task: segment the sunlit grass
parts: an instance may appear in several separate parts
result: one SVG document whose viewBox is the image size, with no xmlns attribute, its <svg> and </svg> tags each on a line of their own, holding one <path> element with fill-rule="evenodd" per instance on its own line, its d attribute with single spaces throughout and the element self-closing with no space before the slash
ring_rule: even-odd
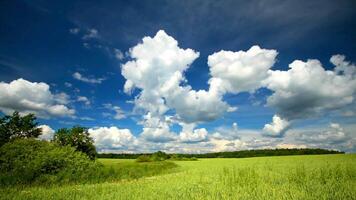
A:
<svg viewBox="0 0 356 200">
<path fill-rule="evenodd" d="M 172 173 L 166 173 L 155 176 L 146 176 L 142 178 L 95 184 L 49 187 L 51 188 L 36 187 L 19 190 L 14 188 L 1 191 L 1 199 L 181 199 L 287 199 L 331 199 L 356 199 L 356 155 L 321 155 L 319 156 L 298 156 L 270 157 L 235 159 L 199 159 L 199 161 L 180 161 L 175 163 L 180 166 Z M 106 159 L 100 161 L 108 167 L 117 167 L 123 170 L 137 165 L 133 160 L 114 160 Z"/>
</svg>

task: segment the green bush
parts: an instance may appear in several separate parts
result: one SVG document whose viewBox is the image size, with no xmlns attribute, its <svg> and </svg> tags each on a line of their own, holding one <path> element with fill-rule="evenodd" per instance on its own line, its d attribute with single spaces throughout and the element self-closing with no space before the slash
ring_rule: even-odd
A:
<svg viewBox="0 0 356 200">
<path fill-rule="evenodd" d="M 151 162 L 152 161 L 150 156 L 146 155 L 142 155 L 140 156 L 135 160 L 138 162 Z"/>
<path fill-rule="evenodd" d="M 45 141 L 41 141 L 33 139 L 18 139 L 3 145 L 0 149 L 0 185 L 37 183 L 38 184 L 45 184 L 69 182 L 78 182 L 89 179 L 91 175 L 100 171 L 101 165 L 89 159 L 88 156 L 72 147 L 68 146 L 62 147 L 55 143 Z"/>
</svg>

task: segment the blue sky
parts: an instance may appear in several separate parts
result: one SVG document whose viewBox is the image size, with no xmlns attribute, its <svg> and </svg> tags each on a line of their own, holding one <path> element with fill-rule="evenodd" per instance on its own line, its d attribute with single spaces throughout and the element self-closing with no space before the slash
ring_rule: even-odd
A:
<svg viewBox="0 0 356 200">
<path fill-rule="evenodd" d="M 200 152 L 251 148 L 292 147 L 312 147 L 333 148 L 348 151 L 355 151 L 355 118 L 354 100 L 356 88 L 355 83 L 356 5 L 354 1 L 314 1 L 301 3 L 297 1 L 106 1 L 15 1 L 0 2 L 0 79 L 1 83 L 0 110 L 4 115 L 18 109 L 24 113 L 35 112 L 39 117 L 39 123 L 48 126 L 49 133 L 61 127 L 70 127 L 77 124 L 90 128 L 99 150 L 121 152 L 153 151 L 159 149 L 169 151 Z M 187 52 L 186 58 L 174 58 L 166 62 L 187 62 L 184 70 L 178 71 L 183 77 L 171 91 L 156 95 L 157 90 L 170 83 L 171 70 L 165 70 L 169 66 L 154 60 L 164 53 L 166 47 L 157 50 L 158 54 L 153 56 L 153 61 L 145 53 L 135 57 L 131 50 L 143 43 L 142 51 L 155 53 L 156 45 L 169 41 L 178 43 L 172 51 L 192 49 L 195 53 Z M 308 63 L 307 59 L 318 59 L 322 66 L 323 71 L 305 72 L 317 77 L 306 78 L 291 73 L 287 75 L 292 81 L 286 85 L 280 82 L 284 78 L 277 71 L 289 71 L 288 65 L 297 60 L 301 60 L 306 69 L 316 69 L 317 63 Z M 135 78 L 135 70 L 125 73 L 122 68 L 130 62 L 136 62 L 138 72 L 148 77 Z M 194 106 L 181 103 L 186 96 L 193 93 L 200 98 Z M 155 100 L 163 100 L 167 110 L 162 113 L 156 104 L 153 109 L 146 107 Z M 212 95 L 213 87 L 209 82 L 213 77 L 223 81 L 223 86 L 217 86 L 218 94 Z M 242 77 L 238 62 L 246 65 L 244 69 L 251 68 L 253 75 Z M 166 83 L 150 86 L 150 79 L 160 81 L 158 74 L 167 79 Z M 131 93 L 124 91 L 124 84 L 129 80 L 135 83 Z M 242 56 L 217 54 L 222 50 L 236 52 L 243 51 Z M 223 64 L 208 65 L 208 57 L 213 55 Z M 151 72 L 146 73 L 140 64 L 149 60 Z M 235 59 L 229 70 L 221 71 L 228 59 Z M 266 56 L 265 60 L 247 55 L 256 51 Z M 146 35 L 152 39 L 152 45 L 145 45 L 143 39 Z M 257 68 L 253 63 L 273 62 Z M 186 116 L 192 110 L 197 110 L 194 117 Z M 43 83 L 48 85 L 47 89 L 40 86 L 33 83 Z M 253 45 L 258 45 L 261 50 L 250 50 Z M 332 55 L 338 55 L 333 63 L 329 62 Z M 330 78 L 325 72 L 329 71 L 335 74 Z M 199 90 L 204 91 L 203 97 L 196 94 Z M 328 138 L 326 145 L 320 144 L 324 138 Z M 292 97 L 282 96 L 290 92 Z M 247 82 L 251 82 L 249 86 L 243 87 Z M 180 94 L 172 94 L 180 90 Z M 218 71 L 213 75 L 213 69 Z M 189 57 L 197 55 L 194 59 Z"/>
</svg>

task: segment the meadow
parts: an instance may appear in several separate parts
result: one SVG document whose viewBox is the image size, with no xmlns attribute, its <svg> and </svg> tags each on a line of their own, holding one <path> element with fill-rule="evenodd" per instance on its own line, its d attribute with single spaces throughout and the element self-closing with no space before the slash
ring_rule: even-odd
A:
<svg viewBox="0 0 356 200">
<path fill-rule="evenodd" d="M 135 169 L 141 169 L 140 175 L 136 177 L 128 177 L 103 183 L 91 184 L 61 185 L 45 187 L 41 186 L 33 187 L 10 187 L 0 189 L 1 199 L 126 199 L 208 199 L 308 199 L 323 200 L 356 199 L 356 154 L 348 154 L 344 155 L 320 155 L 286 156 L 248 158 L 224 158 L 202 159 L 195 161 L 178 161 L 174 162 L 178 167 L 171 168 L 158 172 L 156 167 L 138 167 L 134 160 L 114 159 L 98 159 L 106 166 L 123 170 L 128 168 Z"/>
</svg>

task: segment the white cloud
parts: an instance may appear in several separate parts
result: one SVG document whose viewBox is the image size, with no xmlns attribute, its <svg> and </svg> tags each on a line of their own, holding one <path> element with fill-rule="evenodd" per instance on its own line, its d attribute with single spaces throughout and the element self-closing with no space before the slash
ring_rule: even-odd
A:
<svg viewBox="0 0 356 200">
<path fill-rule="evenodd" d="M 263 80 L 268 77 L 268 70 L 274 65 L 276 58 L 277 54 L 278 54 L 276 50 L 261 49 L 259 46 L 253 46 L 247 51 L 237 51 L 239 52 L 225 51 L 223 50 L 219 52 L 213 54 L 208 57 L 208 64 L 210 68 L 210 73 L 212 77 L 209 82 L 210 82 L 210 89 L 219 91 L 223 94 L 227 92 L 232 93 L 238 93 L 244 91 L 254 92 L 256 89 L 260 88 Z"/>
<path fill-rule="evenodd" d="M 129 129 L 120 129 L 116 127 L 112 126 L 114 127 L 106 127 L 92 128 L 88 130 L 88 131 L 93 139 L 96 147 L 99 152 L 111 150 L 117 150 L 126 151 L 132 148 L 132 147 L 135 143 L 136 139 L 132 134 Z"/>
<path fill-rule="evenodd" d="M 101 82 L 105 80 L 105 78 L 91 78 L 85 77 L 81 74 L 79 72 L 75 72 L 72 76 L 73 76 L 73 78 L 87 83 L 98 84 L 103 83 Z"/>
<path fill-rule="evenodd" d="M 82 102 L 87 106 L 89 106 L 91 104 L 90 101 L 87 97 L 83 96 L 78 96 L 77 99 L 78 102 Z"/>
<path fill-rule="evenodd" d="M 336 54 L 338 55 L 334 55 L 330 58 L 330 62 L 336 66 L 334 69 L 335 73 L 347 76 L 350 78 L 355 78 L 356 74 L 356 66 L 353 64 L 345 60 L 346 57 L 344 55 Z"/>
<path fill-rule="evenodd" d="M 48 141 L 53 139 L 55 131 L 49 126 L 47 125 L 41 125 L 37 127 L 42 129 L 42 133 L 39 137 L 39 139 L 43 140 L 47 140 Z"/>
<path fill-rule="evenodd" d="M 63 92 L 59 93 L 58 93 L 54 95 L 54 98 L 57 103 L 62 104 L 68 104 L 70 101 L 70 96 Z"/>
<path fill-rule="evenodd" d="M 220 139 L 214 139 L 214 138 L 210 140 L 210 141 L 214 146 L 212 150 L 214 152 L 232 151 L 236 151 L 239 150 L 244 149 L 246 145 L 245 142 L 244 142 L 239 139 L 232 140 Z"/>
<path fill-rule="evenodd" d="M 95 38 L 99 38 L 98 30 L 94 29 L 88 29 L 86 34 L 84 35 L 83 35 L 82 39 L 86 40 Z"/>
<path fill-rule="evenodd" d="M 171 109 L 175 110 L 180 120 L 189 123 L 194 123 L 198 122 L 211 121 L 217 118 L 227 111 L 233 110 L 228 104 L 222 101 L 222 96 L 215 92 L 202 90 L 196 91 L 189 86 L 180 86 L 186 81 L 183 73 L 189 66 L 200 54 L 190 49 L 182 49 L 178 47 L 178 43 L 175 39 L 168 35 L 163 31 L 158 31 L 154 37 L 144 37 L 143 42 L 137 45 L 130 50 L 130 56 L 135 60 L 126 62 L 122 67 L 122 75 L 126 78 L 126 82 L 124 86 L 124 91 L 129 94 L 135 88 L 142 90 L 135 100 L 135 108 L 144 110 L 144 112 L 149 112 L 154 115 L 162 115 Z"/>
<path fill-rule="evenodd" d="M 172 132 L 170 131 L 169 124 L 166 120 L 156 116 L 154 116 L 150 113 L 147 113 L 144 117 L 142 123 L 144 127 L 140 137 L 147 141 L 153 142 L 157 142 L 159 143 L 172 141 L 176 140 L 177 136 Z"/>
<path fill-rule="evenodd" d="M 188 124 L 182 123 L 181 126 L 182 126 L 182 130 L 179 135 L 179 141 L 186 143 L 193 143 L 205 141 L 207 140 L 208 132 L 205 128 L 194 129 L 196 125 L 194 124 Z"/>
<path fill-rule="evenodd" d="M 226 126 L 219 127 L 217 128 L 215 133 L 213 134 L 212 135 L 213 138 L 218 139 L 225 139 L 229 140 L 240 139 L 238 128 L 238 126 L 236 122 L 234 122 L 231 127 L 224 127 Z"/>
<path fill-rule="evenodd" d="M 73 116 L 76 110 L 68 108 L 65 104 L 67 104 L 69 97 L 65 93 L 53 94 L 50 91 L 50 87 L 48 84 L 41 82 L 31 82 L 21 78 L 8 83 L 0 82 L 0 110 L 5 113 L 9 114 L 16 110 L 23 114 L 28 113 L 35 113 L 38 117 L 47 118 L 51 116 Z"/>
<path fill-rule="evenodd" d="M 349 139 L 346 135 L 344 130 L 340 125 L 340 124 L 335 123 L 331 123 L 329 127 L 329 129 L 317 131 L 305 132 L 300 134 L 298 138 L 298 140 L 305 141 L 309 143 L 327 143 L 332 144 L 337 143 L 344 142 L 348 139 Z"/>
<path fill-rule="evenodd" d="M 271 148 L 304 145 L 282 140 L 283 136 L 293 120 L 312 116 L 339 109 L 351 104 L 356 91 L 355 66 L 345 61 L 344 57 L 340 55 L 333 56 L 330 61 L 336 66 L 334 71 L 325 70 L 317 60 L 295 61 L 289 65 L 289 71 L 270 70 L 276 61 L 277 51 L 253 46 L 249 50 L 236 52 L 222 51 L 213 54 L 208 57 L 208 64 L 210 71 L 209 90 L 194 90 L 187 81 L 184 74 L 191 64 L 199 57 L 199 53 L 191 49 L 180 48 L 176 40 L 161 30 L 153 37 L 144 37 L 142 42 L 130 49 L 129 56 L 133 59 L 122 65 L 122 74 L 126 80 L 124 87 L 125 93 L 132 94 L 134 89 L 139 89 L 138 94 L 133 101 L 135 105 L 134 110 L 138 112 L 144 116 L 142 121 L 143 129 L 141 136 L 143 141 L 167 144 L 163 148 L 171 150 L 176 149 L 178 143 L 184 146 L 185 151 L 189 151 L 193 142 L 205 149 L 212 146 L 216 150 L 223 149 L 227 150 L 256 147 L 262 147 Z M 276 108 L 277 112 L 271 124 L 266 124 L 263 129 L 263 135 L 274 137 L 269 139 L 243 140 L 237 130 L 237 123 L 231 128 L 221 129 L 210 136 L 205 128 L 193 129 L 199 124 L 212 121 L 220 118 L 227 112 L 234 112 L 238 107 L 231 106 L 224 101 L 224 95 L 230 93 L 237 94 L 241 92 L 253 92 L 262 87 L 266 87 L 274 93 L 267 98 L 267 105 Z M 170 128 L 171 124 L 178 124 L 182 126 L 182 132 L 178 134 L 171 132 Z M 167 112 L 174 116 L 167 121 Z M 261 138 L 262 131 L 258 130 Z"/>
<path fill-rule="evenodd" d="M 284 119 L 283 119 L 277 115 L 274 115 L 273 118 L 273 120 L 271 124 L 265 124 L 264 128 L 263 129 L 263 134 L 266 136 L 275 137 L 279 137 L 283 136 L 285 132 L 290 125 L 290 122 Z"/>
<path fill-rule="evenodd" d="M 338 65 L 333 72 L 324 69 L 318 60 L 309 60 L 305 62 L 298 60 L 291 63 L 288 71 L 269 71 L 270 75 L 264 82 L 268 89 L 269 89 L 275 92 L 266 100 L 268 105 L 276 108 L 278 114 L 287 119 L 294 119 L 313 116 L 320 114 L 324 112 L 339 109 L 353 102 L 356 89 L 356 80 L 352 74 L 355 72 L 355 66 L 348 65 L 348 66 L 340 64 L 343 58 L 333 56 L 331 61 Z"/>
<path fill-rule="evenodd" d="M 113 116 L 113 118 L 118 120 L 126 118 L 126 114 L 125 113 L 119 106 L 115 106 L 109 103 L 105 103 L 107 104 L 103 104 L 104 108 L 114 111 L 116 113 Z M 110 113 L 106 113 L 103 115 L 107 116 L 111 116 L 111 114 Z"/>
</svg>

